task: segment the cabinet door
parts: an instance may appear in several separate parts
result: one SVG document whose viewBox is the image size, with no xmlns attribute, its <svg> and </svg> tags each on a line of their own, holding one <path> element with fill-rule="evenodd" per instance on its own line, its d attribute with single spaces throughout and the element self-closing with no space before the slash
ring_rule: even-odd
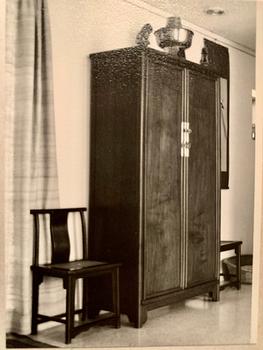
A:
<svg viewBox="0 0 263 350">
<path fill-rule="evenodd" d="M 217 96 L 215 79 L 206 76 L 199 73 L 189 72 L 189 121 L 192 132 L 190 136 L 191 145 L 190 154 L 188 161 L 188 203 L 187 220 L 188 224 L 187 237 L 186 261 L 187 265 L 187 285 L 190 286 L 199 284 L 216 278 L 217 262 L 217 242 L 218 238 L 217 229 L 217 189 L 218 185 L 217 152 L 217 105 L 216 100 Z"/>
<path fill-rule="evenodd" d="M 160 295 L 180 288 L 181 284 L 181 186 L 181 162 L 180 151 L 181 137 L 180 133 L 182 110 L 182 80 L 183 74 L 182 69 L 170 64 L 152 61 L 148 63 L 146 122 L 145 128 L 146 132 L 145 167 L 145 215 L 144 238 L 144 299 Z"/>
</svg>

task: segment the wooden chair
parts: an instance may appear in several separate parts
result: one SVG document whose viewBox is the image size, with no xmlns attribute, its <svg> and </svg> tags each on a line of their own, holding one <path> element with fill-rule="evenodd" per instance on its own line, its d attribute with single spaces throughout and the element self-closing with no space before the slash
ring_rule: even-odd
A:
<svg viewBox="0 0 263 350">
<path fill-rule="evenodd" d="M 120 328 L 119 289 L 119 263 L 111 263 L 88 260 L 87 251 L 87 234 L 84 213 L 87 208 L 67 208 L 63 209 L 39 209 L 30 211 L 34 218 L 34 250 L 32 270 L 32 319 L 31 328 L 32 334 L 37 334 L 37 328 L 38 324 L 49 321 L 56 321 L 65 324 L 65 344 L 71 343 L 71 339 L 94 324 L 110 322 L 114 324 L 116 328 Z M 66 291 L 66 313 L 51 316 L 43 315 L 38 313 L 39 297 L 39 287 L 42 282 L 45 275 L 63 279 L 63 287 Z M 106 310 L 107 312 L 100 315 L 93 319 L 88 318 L 87 288 L 89 283 L 93 283 L 91 277 L 104 275 L 110 273 L 112 282 L 110 288 L 112 288 L 112 310 Z M 70 243 L 68 229 L 68 213 L 79 212 L 81 221 L 83 245 L 83 260 L 69 261 L 70 247 Z M 52 258 L 51 263 L 39 264 L 39 216 L 50 214 L 50 230 L 51 238 Z M 83 279 L 83 298 L 82 309 L 75 310 L 75 287 L 77 279 Z M 81 314 L 81 321 L 75 326 L 75 314 Z"/>
</svg>

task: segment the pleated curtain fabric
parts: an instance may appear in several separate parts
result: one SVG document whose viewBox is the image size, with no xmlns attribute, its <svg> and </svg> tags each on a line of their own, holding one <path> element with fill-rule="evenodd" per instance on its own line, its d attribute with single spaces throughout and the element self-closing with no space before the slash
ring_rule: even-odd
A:
<svg viewBox="0 0 263 350">
<path fill-rule="evenodd" d="M 6 284 L 6 301 L 7 315 L 6 320 L 7 332 L 17 332 L 23 334 L 29 334 L 31 330 L 31 272 L 33 239 L 32 238 L 32 218 L 29 212 L 31 208 L 59 207 L 59 201 L 56 153 L 52 82 L 51 51 L 49 24 L 47 5 L 45 0 L 8 0 L 6 11 L 6 142 L 5 220 Z M 50 313 L 64 309 L 64 291 L 57 281 L 48 281 L 41 285 L 40 302 L 47 313 L 47 305 L 50 304 Z M 41 250 L 44 256 L 48 251 L 47 246 Z"/>
</svg>

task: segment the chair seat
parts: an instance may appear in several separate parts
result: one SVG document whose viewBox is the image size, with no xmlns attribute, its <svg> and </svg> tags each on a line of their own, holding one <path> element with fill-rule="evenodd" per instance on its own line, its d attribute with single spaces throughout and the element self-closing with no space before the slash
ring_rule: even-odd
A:
<svg viewBox="0 0 263 350">
<path fill-rule="evenodd" d="M 241 245 L 242 243 L 242 241 L 227 241 L 221 240 L 220 243 L 220 250 L 221 252 L 234 249 Z"/>
<path fill-rule="evenodd" d="M 46 272 L 50 274 L 53 272 L 56 274 L 56 270 L 58 274 L 59 273 L 65 274 L 72 273 L 86 273 L 99 272 L 100 270 L 104 271 L 108 269 L 110 270 L 116 267 L 120 267 L 122 265 L 119 263 L 111 263 L 99 261 L 89 260 L 76 260 L 74 261 L 66 262 L 66 263 L 44 264 L 36 266 L 35 265 L 31 266 L 31 269 Z"/>
<path fill-rule="evenodd" d="M 109 265 L 109 263 L 105 262 L 96 261 L 88 260 L 75 260 L 77 261 L 66 262 L 68 263 L 49 264 L 45 264 L 41 266 L 45 267 L 54 268 L 66 270 L 76 270 L 86 268 L 97 267 L 95 266 Z"/>
</svg>

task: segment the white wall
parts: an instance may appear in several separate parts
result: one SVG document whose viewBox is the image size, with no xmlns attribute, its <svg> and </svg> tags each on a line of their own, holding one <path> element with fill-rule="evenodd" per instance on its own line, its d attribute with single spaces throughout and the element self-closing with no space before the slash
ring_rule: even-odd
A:
<svg viewBox="0 0 263 350">
<path fill-rule="evenodd" d="M 243 241 L 242 250 L 243 253 L 252 253 L 253 218 L 254 182 L 254 150 L 255 144 L 251 137 L 252 105 L 252 89 L 254 85 L 255 73 L 255 58 L 236 50 L 230 49 L 231 70 L 230 81 L 230 179 L 229 184 L 230 190 L 222 190 L 222 232 L 221 234 L 223 239 L 234 239 Z"/>
<path fill-rule="evenodd" d="M 118 48 L 134 46 L 136 34 L 145 23 L 151 23 L 155 30 L 165 25 L 166 21 L 165 16 L 139 7 L 125 0 L 49 0 L 49 6 L 53 52 L 54 87 L 59 183 L 61 206 L 87 205 L 89 187 L 89 150 L 90 80 L 90 68 L 88 56 L 91 53 Z M 250 138 L 251 122 L 251 90 L 255 88 L 254 79 L 255 57 L 229 46 L 230 58 L 231 85 L 230 94 L 231 103 L 230 110 L 230 190 L 222 190 L 222 239 L 240 239 L 244 241 L 243 252 L 252 252 L 253 197 L 253 176 L 254 164 L 253 143 Z M 192 47 L 186 51 L 187 59 L 198 63 L 203 42 L 203 36 L 193 25 L 194 35 Z M 151 40 L 151 47 L 157 48 L 153 34 Z"/>
<path fill-rule="evenodd" d="M 1 166 L 0 173 L 0 229 L 1 244 L 0 251 L 0 271 L 5 272 L 5 234 L 4 230 L 5 226 L 5 186 L 4 188 L 5 176 L 4 172 L 5 166 L 5 114 L 6 110 L 5 99 L 5 78 L 6 74 L 5 69 L 5 39 L 6 1 L 4 0 L 0 2 L 0 79 L 1 83 L 0 92 L 0 162 Z M 6 306 L 5 301 L 6 297 L 5 293 L 6 291 L 4 287 L 5 285 L 5 273 L 1 273 L 0 276 L 0 309 L 4 311 Z M 6 345 L 5 344 L 5 340 L 6 318 L 5 312 L 2 312 L 0 320 L 0 348 L 4 349 Z"/>
</svg>

